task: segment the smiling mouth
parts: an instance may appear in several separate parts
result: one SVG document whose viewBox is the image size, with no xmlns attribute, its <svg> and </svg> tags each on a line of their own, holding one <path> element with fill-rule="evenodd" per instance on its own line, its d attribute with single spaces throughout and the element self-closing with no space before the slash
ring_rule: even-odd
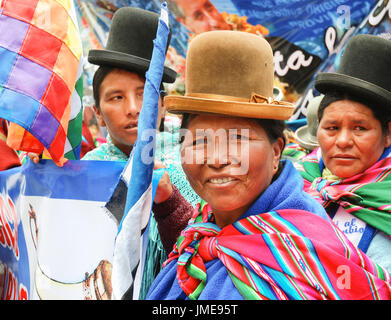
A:
<svg viewBox="0 0 391 320">
<path fill-rule="evenodd" d="M 135 124 L 130 124 L 125 127 L 125 129 L 131 129 L 137 127 L 137 123 Z"/>
<path fill-rule="evenodd" d="M 213 184 L 217 184 L 218 185 L 228 183 L 237 179 L 230 177 L 224 177 L 222 178 L 212 178 L 207 181 Z"/>
</svg>

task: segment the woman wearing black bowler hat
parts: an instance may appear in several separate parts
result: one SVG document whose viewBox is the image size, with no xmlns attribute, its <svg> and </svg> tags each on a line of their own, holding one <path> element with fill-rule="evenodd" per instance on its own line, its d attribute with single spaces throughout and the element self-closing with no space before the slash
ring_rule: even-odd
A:
<svg viewBox="0 0 391 320">
<path fill-rule="evenodd" d="M 315 88 L 325 95 L 320 104 L 318 112 L 319 125 L 317 137 L 320 148 L 317 149 L 303 161 L 301 172 L 305 182 L 305 190 L 316 198 L 325 208 L 331 218 L 347 236 L 349 240 L 364 252 L 374 261 L 391 272 L 391 156 L 391 41 L 372 35 L 361 34 L 353 37 L 348 43 L 342 57 L 340 65 L 336 73 L 319 73 L 315 80 Z"/>
</svg>

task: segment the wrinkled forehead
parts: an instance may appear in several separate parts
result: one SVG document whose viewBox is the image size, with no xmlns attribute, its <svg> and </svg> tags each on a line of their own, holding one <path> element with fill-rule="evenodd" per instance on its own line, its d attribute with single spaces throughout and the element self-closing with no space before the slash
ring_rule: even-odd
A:
<svg viewBox="0 0 391 320">
<path fill-rule="evenodd" d="M 262 126 L 258 123 L 257 119 L 253 119 L 241 117 L 236 117 L 223 115 L 205 114 L 189 114 L 183 118 L 182 128 L 191 130 L 198 129 L 196 128 L 204 129 L 209 128 L 220 129 L 258 129 Z"/>
</svg>

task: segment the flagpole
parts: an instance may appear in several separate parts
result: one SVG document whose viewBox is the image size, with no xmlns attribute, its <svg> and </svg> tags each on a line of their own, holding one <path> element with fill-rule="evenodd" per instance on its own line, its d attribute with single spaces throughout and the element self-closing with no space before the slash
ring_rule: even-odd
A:
<svg viewBox="0 0 391 320">
<path fill-rule="evenodd" d="M 166 1 L 161 6 L 160 16 L 149 69 L 146 73 L 146 79 L 143 98 L 143 105 L 139 115 L 137 139 L 125 168 L 125 174 L 131 170 L 126 203 L 124 214 L 119 227 L 114 249 L 112 276 L 113 299 L 131 299 L 133 295 L 135 275 L 140 262 L 140 248 L 142 221 L 150 217 L 152 202 L 152 180 L 156 142 L 156 134 L 158 113 L 159 109 L 160 87 L 163 75 L 166 48 L 169 34 L 169 19 Z"/>
</svg>

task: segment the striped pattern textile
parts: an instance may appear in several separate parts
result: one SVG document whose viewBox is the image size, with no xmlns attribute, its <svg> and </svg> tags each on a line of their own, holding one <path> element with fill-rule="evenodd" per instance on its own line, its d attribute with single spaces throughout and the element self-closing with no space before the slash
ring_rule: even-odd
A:
<svg viewBox="0 0 391 320">
<path fill-rule="evenodd" d="M 390 155 L 391 147 L 388 147 L 384 152 L 381 158 L 372 166 L 362 173 L 349 178 L 336 180 L 329 180 L 322 176 L 324 166 L 321 157 L 320 149 L 315 149 L 309 156 L 304 157 L 297 168 L 301 174 L 304 180 L 304 190 L 319 202 L 326 208 L 332 203 L 336 203 L 343 207 L 346 211 L 387 234 L 391 237 L 391 159 Z"/>
<path fill-rule="evenodd" d="M 45 150 L 58 165 L 65 163 L 64 152 L 71 158 L 79 158 L 68 153 L 78 148 L 79 135 L 81 140 L 81 116 L 80 87 L 82 83 L 77 84 L 77 80 L 81 75 L 81 65 L 82 50 L 73 0 L 2 0 L 0 10 L 0 74 L 0 117 L 13 122 L 9 129 L 7 143 L 17 150 L 41 153 Z M 71 119 L 78 119 L 70 127 L 69 123 Z M 75 138 L 73 132 L 74 126 L 77 130 Z"/>
<path fill-rule="evenodd" d="M 391 278 L 387 271 L 370 260 L 360 250 L 353 246 L 341 231 L 329 221 L 307 211 L 286 209 L 249 216 L 221 229 L 215 224 L 211 207 L 202 201 L 197 207 L 194 215 L 188 226 L 182 233 L 164 266 L 177 258 L 177 280 L 182 289 L 190 299 L 197 299 L 207 283 L 207 275 L 205 262 L 215 259 L 220 259 L 239 292 L 247 299 L 297 300 L 308 299 L 376 299 L 391 299 Z"/>
<path fill-rule="evenodd" d="M 282 155 L 290 158 L 299 160 L 307 155 L 307 152 L 297 144 L 292 142 L 286 145 L 283 151 Z"/>
</svg>

